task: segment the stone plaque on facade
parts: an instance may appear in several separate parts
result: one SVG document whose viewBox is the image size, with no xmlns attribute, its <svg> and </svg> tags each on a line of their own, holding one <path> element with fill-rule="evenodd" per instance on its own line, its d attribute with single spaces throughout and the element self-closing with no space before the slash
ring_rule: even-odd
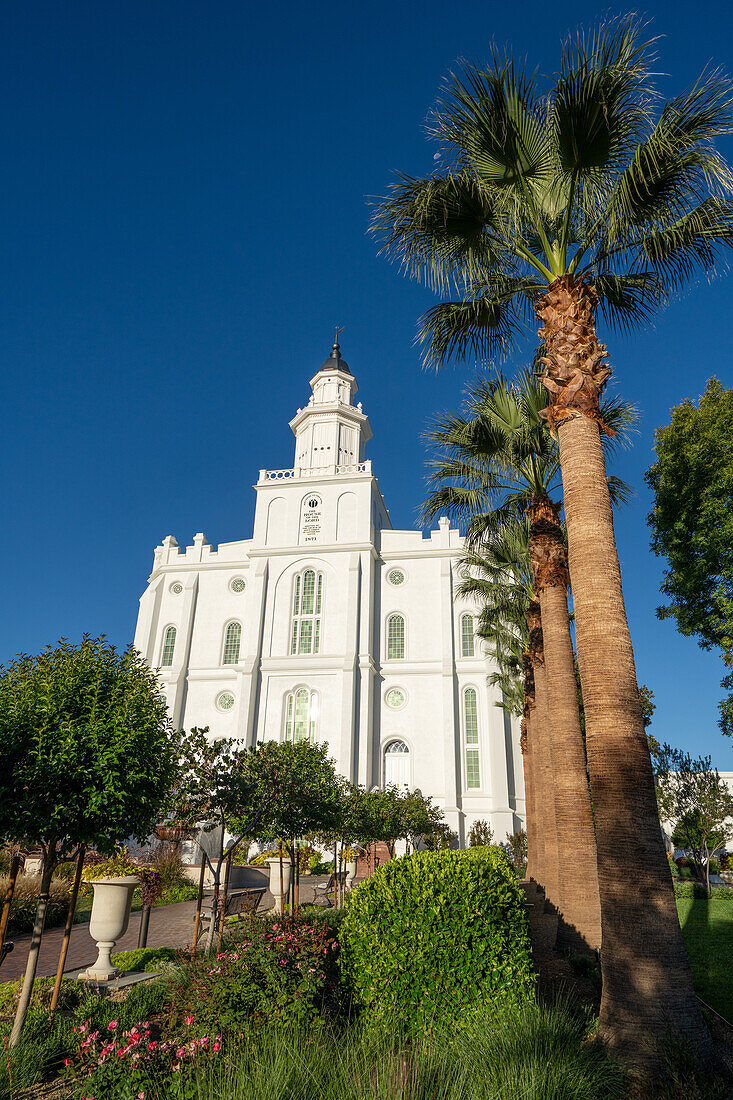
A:
<svg viewBox="0 0 733 1100">
<path fill-rule="evenodd" d="M 305 499 L 302 506 L 301 521 L 301 543 L 311 543 L 319 541 L 321 532 L 322 516 L 322 502 L 320 496 L 312 494 Z"/>
</svg>

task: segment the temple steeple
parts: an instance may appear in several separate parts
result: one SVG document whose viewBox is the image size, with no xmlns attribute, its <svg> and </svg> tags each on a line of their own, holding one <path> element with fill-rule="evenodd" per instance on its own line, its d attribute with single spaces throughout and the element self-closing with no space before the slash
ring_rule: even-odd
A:
<svg viewBox="0 0 733 1100">
<path fill-rule="evenodd" d="M 335 340 L 329 356 L 310 382 L 312 394 L 306 407 L 300 410 L 289 424 L 296 438 L 294 467 L 298 469 L 329 470 L 336 473 L 336 468 L 363 462 L 364 445 L 372 436 L 367 416 L 362 412 L 360 403 L 354 407 L 353 398 L 358 390 L 357 383 L 341 353 L 339 342 Z"/>
</svg>

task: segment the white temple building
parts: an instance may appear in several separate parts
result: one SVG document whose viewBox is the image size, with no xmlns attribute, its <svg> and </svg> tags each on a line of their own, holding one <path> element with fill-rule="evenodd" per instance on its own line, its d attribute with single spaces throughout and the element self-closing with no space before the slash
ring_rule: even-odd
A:
<svg viewBox="0 0 733 1100">
<path fill-rule="evenodd" d="M 490 820 L 497 841 L 524 825 L 524 792 L 518 723 L 496 706 L 500 690 L 487 682 L 494 665 L 473 633 L 473 606 L 454 597 L 463 539 L 445 518 L 427 538 L 419 531 L 395 531 L 364 447 L 373 434 L 360 402 L 354 405 L 357 383 L 335 343 L 330 356 L 311 380 L 312 397 L 290 422 L 296 441 L 292 468 L 259 471 L 253 537 L 212 547 L 201 533 L 183 550 L 170 535 L 155 549 L 152 573 L 141 601 L 134 643 L 159 675 L 175 727 L 209 726 L 212 737 L 235 737 L 247 744 L 289 738 L 326 741 L 342 775 L 361 785 L 405 784 L 433 797 L 463 844 L 474 819 Z"/>
</svg>

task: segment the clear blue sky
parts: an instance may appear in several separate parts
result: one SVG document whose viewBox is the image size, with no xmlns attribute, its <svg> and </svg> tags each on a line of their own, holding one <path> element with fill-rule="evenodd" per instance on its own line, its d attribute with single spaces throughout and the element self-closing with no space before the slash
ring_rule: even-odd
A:
<svg viewBox="0 0 733 1100">
<path fill-rule="evenodd" d="M 201 529 L 212 543 L 250 536 L 257 470 L 290 465 L 294 448 L 287 422 L 308 395 L 307 381 L 329 350 L 333 323 L 347 326 L 341 342 L 375 432 L 369 450 L 395 526 L 412 526 L 424 491 L 425 448 L 420 436 L 433 413 L 458 405 L 470 368 L 425 374 L 412 345 L 417 317 L 434 299 L 379 258 L 367 233 L 368 197 L 384 193 L 392 171 L 427 174 L 434 154 L 421 129 L 442 77 L 458 57 L 484 57 L 492 38 L 551 73 L 563 34 L 609 9 L 584 3 L 375 0 L 370 3 L 133 2 L 31 3 L 4 5 L 0 38 L 2 140 L 2 430 L 0 661 L 58 639 L 105 631 L 119 645 L 130 641 L 154 546 L 170 532 L 184 545 Z M 733 746 L 716 730 L 720 661 L 654 618 L 662 564 L 649 553 L 644 472 L 652 458 L 652 433 L 678 401 L 701 392 L 710 373 L 732 384 L 729 311 L 733 275 L 695 289 L 642 335 L 608 339 L 619 391 L 643 410 L 640 434 L 614 468 L 639 491 L 616 525 L 639 675 L 655 692 L 658 708 L 652 730 L 659 739 L 711 754 L 720 768 L 733 769 Z M 661 88 L 670 95 L 688 85 L 710 59 L 732 69 L 729 4 L 671 2 L 647 8 L 661 43 Z"/>
</svg>

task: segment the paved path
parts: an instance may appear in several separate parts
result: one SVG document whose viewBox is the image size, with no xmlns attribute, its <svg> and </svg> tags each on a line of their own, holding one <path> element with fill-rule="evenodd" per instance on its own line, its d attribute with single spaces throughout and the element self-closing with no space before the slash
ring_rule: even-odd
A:
<svg viewBox="0 0 733 1100">
<path fill-rule="evenodd" d="M 196 905 L 194 900 L 152 909 L 150 917 L 147 947 L 190 947 L 192 937 Z M 96 946 L 90 935 L 88 923 L 80 923 L 73 926 L 65 970 L 72 971 L 90 965 L 97 957 Z M 24 973 L 31 937 L 29 933 L 7 936 L 16 945 L 0 967 L 0 982 L 16 980 Z M 63 926 L 45 931 L 42 941 L 37 972 L 39 976 L 55 975 L 63 937 Z M 131 914 L 127 934 L 116 943 L 115 951 L 135 950 L 137 946 L 141 912 Z M 327 876 L 302 876 L 301 881 L 301 903 L 310 903 L 312 899 L 312 887 L 317 883 L 326 881 Z M 258 912 L 263 913 L 274 906 L 274 898 L 268 890 L 261 900 Z M 205 896 L 204 907 L 208 903 Z"/>
</svg>

